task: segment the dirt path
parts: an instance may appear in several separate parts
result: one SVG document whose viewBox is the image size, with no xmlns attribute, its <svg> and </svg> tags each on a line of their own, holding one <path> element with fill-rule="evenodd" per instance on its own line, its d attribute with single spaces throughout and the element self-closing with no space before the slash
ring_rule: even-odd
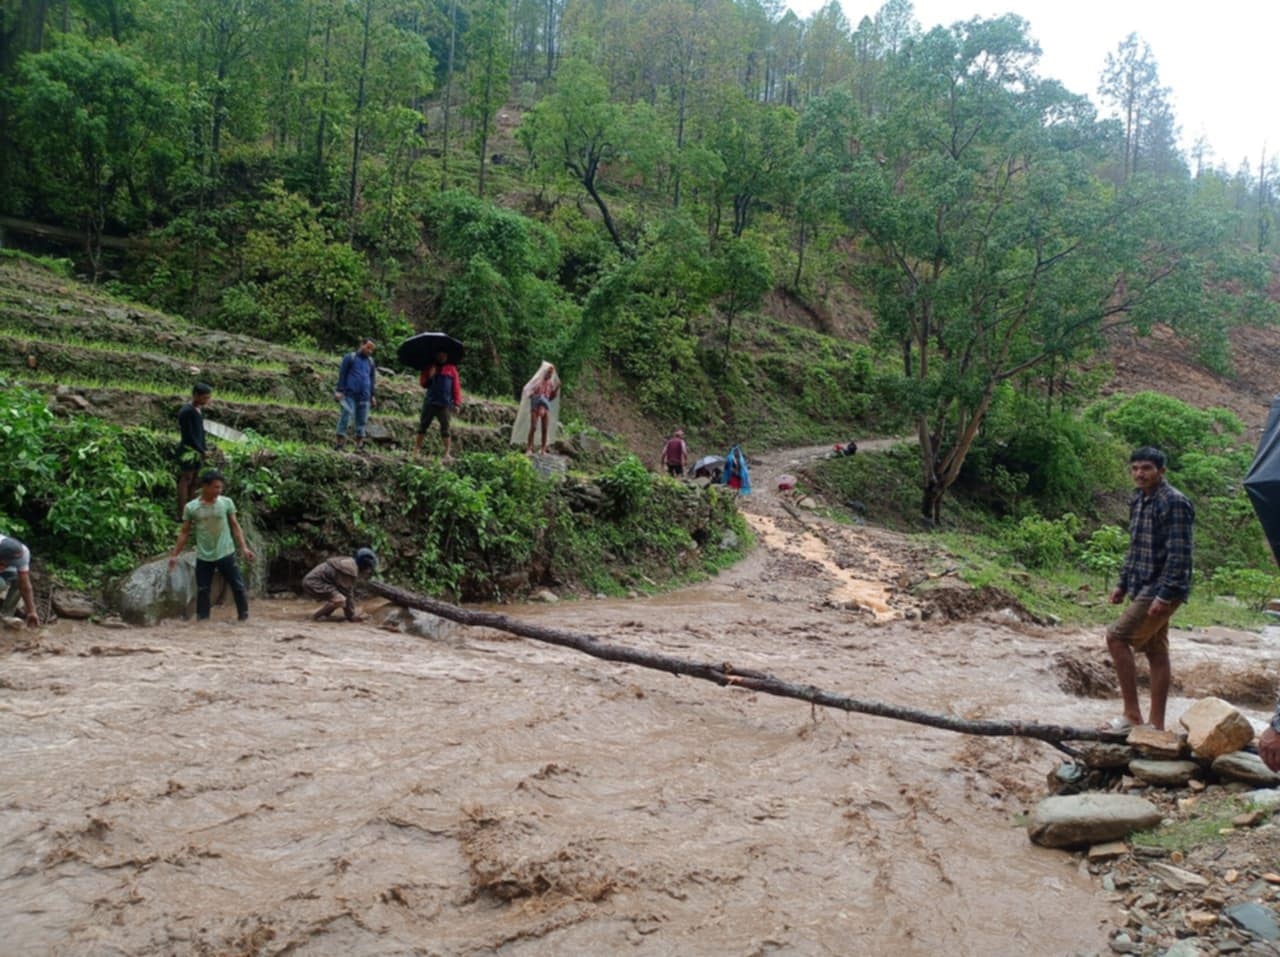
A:
<svg viewBox="0 0 1280 957">
<path fill-rule="evenodd" d="M 1069 954 L 1104 950 L 1103 922 L 1115 913 L 1072 857 L 1031 847 L 1015 819 L 1040 796 L 1055 755 L 1033 742 L 971 739 L 885 720 L 815 711 L 787 701 L 615 665 L 488 631 L 445 628 L 427 640 L 364 625 L 310 624 L 302 602 L 256 602 L 249 627 L 233 626 L 224 607 L 212 622 L 133 631 L 59 622 L 34 645 L 6 632 L 0 660 L 0 917 L 6 953 L 172 955 L 938 954 Z M 1058 648 L 1096 649 L 1096 638 L 996 620 L 905 621 L 891 576 L 923 565 L 915 544 L 880 530 L 794 519 L 763 486 L 784 457 L 758 465 L 757 493 L 744 503 L 763 544 L 717 581 L 655 599 L 566 602 L 503 611 L 671 654 L 749 666 L 835 690 L 971 716 L 1090 720 L 1109 714 L 1109 702 L 1076 700 L 1061 690 L 1048 662 Z M 833 600 L 855 579 L 884 589 L 887 611 L 873 615 Z M 1192 639 L 1178 635 L 1174 654 L 1185 654 Z"/>
</svg>

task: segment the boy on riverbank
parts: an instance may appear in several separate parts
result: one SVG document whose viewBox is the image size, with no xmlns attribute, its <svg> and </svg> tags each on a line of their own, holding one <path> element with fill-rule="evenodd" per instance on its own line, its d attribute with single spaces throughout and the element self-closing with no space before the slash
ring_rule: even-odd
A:
<svg viewBox="0 0 1280 957">
<path fill-rule="evenodd" d="M 232 500 L 222 495 L 225 484 L 222 474 L 216 470 L 208 470 L 200 475 L 201 495 L 186 505 L 183 522 L 168 564 L 170 571 L 174 569 L 194 528 L 196 545 L 197 620 L 207 620 L 210 615 L 212 578 L 215 571 L 220 572 L 232 591 L 239 621 L 244 622 L 249 618 L 247 590 L 236 559 L 237 546 L 247 561 L 254 561 L 255 554 L 246 544 L 242 530 L 236 518 L 236 509 Z"/>
</svg>

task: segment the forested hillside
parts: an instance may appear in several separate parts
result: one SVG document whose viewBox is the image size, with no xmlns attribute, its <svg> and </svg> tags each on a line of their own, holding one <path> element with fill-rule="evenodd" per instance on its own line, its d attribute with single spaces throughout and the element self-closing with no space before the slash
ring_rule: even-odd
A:
<svg viewBox="0 0 1280 957">
<path fill-rule="evenodd" d="M 1226 369 L 1231 327 L 1272 320 L 1274 170 L 1219 170 L 1178 152 L 1174 117 L 1149 50 L 1138 36 L 1118 37 L 1095 102 L 1040 72 L 1029 23 L 1011 15 L 922 32 L 907 1 L 895 0 L 851 23 L 834 2 L 807 19 L 758 0 L 72 0 L 4 0 L 0 32 L 0 191 L 6 244 L 73 259 L 76 270 L 113 291 L 209 327 L 306 347 L 340 350 L 365 333 L 387 340 L 414 329 L 443 328 L 468 342 L 467 385 L 485 394 L 510 394 L 542 357 L 556 358 L 569 385 L 618 391 L 659 429 L 683 422 L 710 440 L 782 441 L 870 428 L 918 434 L 920 509 L 934 520 L 993 416 L 1006 422 L 1025 406 L 1057 413 L 1081 409 L 1100 387 L 1096 353 L 1110 335 L 1146 335 L 1158 321 L 1213 368 Z"/>
</svg>

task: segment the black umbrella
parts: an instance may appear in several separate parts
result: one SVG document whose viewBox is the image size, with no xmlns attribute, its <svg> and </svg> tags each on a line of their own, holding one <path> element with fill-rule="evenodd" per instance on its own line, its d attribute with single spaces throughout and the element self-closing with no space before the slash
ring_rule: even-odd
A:
<svg viewBox="0 0 1280 957">
<path fill-rule="evenodd" d="M 1244 485 L 1276 558 L 1280 563 L 1280 394 L 1274 398 L 1255 458 L 1244 480 Z"/>
<path fill-rule="evenodd" d="M 440 352 L 445 352 L 450 363 L 459 363 L 464 355 L 464 345 L 453 337 L 441 332 L 422 332 L 403 341 L 397 349 L 397 358 L 402 364 L 421 370 L 435 363 Z"/>
<path fill-rule="evenodd" d="M 694 463 L 693 470 L 695 475 L 701 470 L 705 469 L 709 472 L 718 469 L 722 468 L 726 460 L 722 457 L 714 455 L 709 455 L 701 458 Z"/>
</svg>

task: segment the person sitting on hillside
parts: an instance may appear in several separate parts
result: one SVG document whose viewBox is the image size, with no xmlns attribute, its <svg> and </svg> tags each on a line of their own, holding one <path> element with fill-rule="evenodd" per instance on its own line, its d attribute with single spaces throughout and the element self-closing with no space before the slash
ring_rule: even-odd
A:
<svg viewBox="0 0 1280 957">
<path fill-rule="evenodd" d="M 549 434 L 553 439 L 558 429 L 560 381 L 554 365 L 544 360 L 535 374 L 524 387 L 521 394 L 521 405 L 512 432 L 512 443 L 516 445 L 523 434 L 526 454 L 532 454 L 535 433 L 540 423 L 541 429 L 540 454 L 547 454 Z"/>
<path fill-rule="evenodd" d="M 420 452 L 424 437 L 432 421 L 439 419 L 443 445 L 442 462 L 451 462 L 451 436 L 450 421 L 453 413 L 461 409 L 463 401 L 458 370 L 449 360 L 448 352 L 440 351 L 437 355 L 436 362 L 421 371 L 419 379 L 420 386 L 426 389 L 414 446 L 415 454 Z"/>
<path fill-rule="evenodd" d="M 350 622 L 360 621 L 364 616 L 357 611 L 354 602 L 354 587 L 358 578 L 370 574 L 376 568 L 377 560 L 376 555 L 370 548 L 364 547 L 357 550 L 353 556 L 333 556 L 314 567 L 303 579 L 302 586 L 305 593 L 311 597 L 326 603 L 311 616 L 316 621 L 327 620 L 339 606 L 343 607 L 345 619 Z"/>
<path fill-rule="evenodd" d="M 29 549 L 19 540 L 0 534 L 0 580 L 4 581 L 7 587 L 3 601 L 0 605 L 0 617 L 7 619 L 15 614 L 19 598 L 23 601 L 26 625 L 30 628 L 37 628 L 40 624 L 29 572 L 31 558 Z"/>
</svg>

